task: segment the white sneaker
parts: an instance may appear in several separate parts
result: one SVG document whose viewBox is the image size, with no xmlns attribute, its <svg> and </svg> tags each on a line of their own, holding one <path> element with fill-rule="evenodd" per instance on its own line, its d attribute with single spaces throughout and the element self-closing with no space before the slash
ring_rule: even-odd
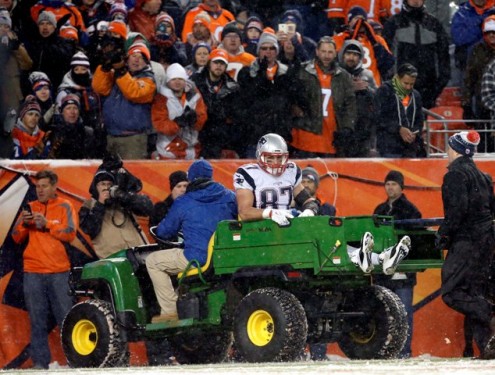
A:
<svg viewBox="0 0 495 375">
<path fill-rule="evenodd" d="M 383 273 L 387 275 L 391 275 L 395 273 L 395 270 L 399 264 L 408 254 L 411 245 L 411 241 L 409 236 L 404 236 L 396 245 L 382 252 L 379 256 L 379 258 L 383 266 Z"/>
<path fill-rule="evenodd" d="M 374 240 L 373 236 L 370 232 L 366 232 L 363 236 L 361 241 L 361 245 L 358 251 L 357 263 L 358 265 L 364 273 L 370 273 L 374 267 L 372 263 L 371 256 L 374 246 Z"/>
</svg>

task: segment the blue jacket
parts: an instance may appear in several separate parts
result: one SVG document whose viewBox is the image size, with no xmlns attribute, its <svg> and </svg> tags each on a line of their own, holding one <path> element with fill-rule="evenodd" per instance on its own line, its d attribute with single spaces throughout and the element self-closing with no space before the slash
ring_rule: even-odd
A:
<svg viewBox="0 0 495 375">
<path fill-rule="evenodd" d="M 176 237 L 179 231 L 182 231 L 185 245 L 184 255 L 189 261 L 195 259 L 202 265 L 206 263 L 208 242 L 215 231 L 218 223 L 223 220 L 233 220 L 237 219 L 237 205 L 235 194 L 219 183 L 204 179 L 202 180 L 197 180 L 189 185 L 186 194 L 176 199 L 165 219 L 160 222 L 157 229 L 157 234 L 160 238 L 167 239 Z"/>
<path fill-rule="evenodd" d="M 451 34 L 453 42 L 456 46 L 466 46 L 471 47 L 476 43 L 482 39 L 482 30 L 481 26 L 485 18 L 495 13 L 495 10 L 492 8 L 485 10 L 483 14 L 478 14 L 470 2 L 462 4 L 452 18 L 451 29 Z"/>
</svg>

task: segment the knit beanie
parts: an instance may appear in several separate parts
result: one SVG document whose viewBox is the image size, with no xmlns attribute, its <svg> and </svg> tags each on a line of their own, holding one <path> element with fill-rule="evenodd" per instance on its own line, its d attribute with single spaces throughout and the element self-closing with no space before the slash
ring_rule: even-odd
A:
<svg viewBox="0 0 495 375">
<path fill-rule="evenodd" d="M 169 23 L 171 26 L 175 34 L 175 24 L 173 19 L 169 14 L 165 12 L 162 12 L 158 14 L 155 21 L 155 31 L 159 26 L 160 24 L 165 23 Z"/>
<path fill-rule="evenodd" d="M 355 6 L 351 7 L 347 15 L 347 23 L 350 23 L 353 18 L 360 16 L 365 20 L 367 20 L 367 13 L 365 9 L 359 6 Z"/>
<path fill-rule="evenodd" d="M 178 79 L 176 78 L 182 79 L 186 81 L 188 80 L 188 76 L 186 71 L 183 66 L 178 63 L 173 63 L 167 68 L 166 73 L 166 81 L 167 83 L 173 79 Z"/>
<path fill-rule="evenodd" d="M 61 101 L 60 108 L 60 112 L 62 112 L 65 107 L 70 104 L 75 104 L 79 109 L 80 107 L 80 100 L 78 96 L 74 94 L 67 94 Z"/>
<path fill-rule="evenodd" d="M 22 106 L 19 115 L 19 117 L 22 121 L 22 119 L 27 113 L 31 111 L 35 111 L 39 113 L 41 116 L 41 108 L 35 96 L 33 95 L 28 95 L 25 99 L 25 100 Z"/>
<path fill-rule="evenodd" d="M 197 23 L 203 24 L 208 29 L 211 22 L 211 18 L 208 14 L 207 12 L 203 11 L 199 13 L 194 17 L 193 25 Z"/>
<path fill-rule="evenodd" d="M 123 20 L 126 20 L 128 16 L 128 12 L 127 7 L 123 2 L 114 2 L 111 7 L 109 13 L 109 18 L 110 20 L 114 20 L 117 14 L 121 14 L 123 18 Z"/>
<path fill-rule="evenodd" d="M 388 182 L 389 181 L 393 181 L 399 184 L 402 190 L 404 187 L 404 177 L 402 173 L 396 170 L 391 170 L 387 175 L 385 178 L 384 183 Z"/>
<path fill-rule="evenodd" d="M 279 47 L 277 38 L 275 34 L 267 31 L 263 31 L 258 42 L 257 49 L 257 53 L 259 56 L 260 47 L 264 44 L 269 43 L 276 47 L 277 55 L 279 52 Z"/>
<path fill-rule="evenodd" d="M 291 22 L 295 24 L 297 29 L 300 30 L 302 26 L 302 21 L 303 21 L 301 13 L 298 10 L 294 9 L 290 9 L 286 11 L 285 11 L 281 18 L 281 23 L 284 23 Z"/>
<path fill-rule="evenodd" d="M 35 71 L 30 74 L 28 79 L 32 86 L 33 92 L 35 92 L 42 88 L 42 87 L 46 86 L 50 87 L 51 86 L 51 82 L 49 78 L 44 72 L 39 71 Z"/>
<path fill-rule="evenodd" d="M 89 60 L 88 57 L 82 52 L 80 51 L 73 55 L 70 65 L 73 66 L 85 66 L 89 68 L 90 66 Z"/>
<path fill-rule="evenodd" d="M 221 33 L 221 40 L 223 40 L 226 35 L 230 33 L 234 33 L 238 35 L 240 39 L 242 37 L 242 33 L 240 29 L 237 27 L 236 22 L 231 22 L 227 24 L 226 24 Z"/>
<path fill-rule="evenodd" d="M 60 37 L 71 40 L 79 41 L 78 30 L 73 26 L 69 24 L 68 24 L 61 27 L 59 33 Z"/>
<path fill-rule="evenodd" d="M 39 13 L 37 22 L 38 26 L 41 22 L 46 21 L 53 25 L 55 27 L 57 27 L 57 23 L 56 16 L 51 12 L 47 11 L 43 11 Z"/>
<path fill-rule="evenodd" d="M 110 22 L 108 27 L 108 31 L 111 32 L 115 33 L 119 35 L 125 40 L 127 37 L 127 27 L 125 23 L 119 20 L 115 20 Z"/>
<path fill-rule="evenodd" d="M 201 159 L 202 160 L 197 160 L 191 164 L 189 168 L 187 173 L 189 181 L 192 182 L 200 178 L 211 179 L 213 174 L 213 169 L 211 165 L 207 160 Z"/>
<path fill-rule="evenodd" d="M 202 47 L 207 49 L 209 54 L 211 51 L 211 47 L 208 43 L 202 42 L 198 42 L 200 43 L 195 44 L 193 48 L 192 47 L 192 52 L 193 60 L 197 50 L 198 49 Z"/>
<path fill-rule="evenodd" d="M 169 179 L 170 187 L 170 191 L 173 190 L 175 186 L 181 182 L 188 182 L 188 177 L 186 172 L 179 170 L 170 174 Z"/>
<path fill-rule="evenodd" d="M 472 157 L 476 151 L 477 146 L 480 142 L 480 136 L 478 132 L 474 131 L 462 131 L 451 136 L 448 141 L 449 146 L 455 151 L 460 154 Z"/>
<path fill-rule="evenodd" d="M 244 30 L 246 30 L 246 31 L 251 28 L 253 28 L 257 29 L 261 34 L 263 30 L 263 24 L 259 17 L 253 16 L 254 17 L 250 17 L 246 22 Z"/>
<path fill-rule="evenodd" d="M 320 179 L 318 172 L 313 168 L 311 167 L 307 167 L 303 169 L 302 174 L 302 178 L 306 178 L 314 182 L 316 189 L 319 185 Z"/>
<path fill-rule="evenodd" d="M 150 52 L 148 48 L 145 44 L 140 42 L 136 42 L 130 46 L 127 52 L 127 56 L 131 56 L 132 54 L 139 53 L 143 56 L 147 63 L 148 62 L 152 59 L 151 58 Z"/>
<path fill-rule="evenodd" d="M 2 12 L 0 15 L 0 25 L 6 25 L 10 28 L 12 28 L 12 22 L 9 14 L 7 13 L 9 12 Z"/>
</svg>

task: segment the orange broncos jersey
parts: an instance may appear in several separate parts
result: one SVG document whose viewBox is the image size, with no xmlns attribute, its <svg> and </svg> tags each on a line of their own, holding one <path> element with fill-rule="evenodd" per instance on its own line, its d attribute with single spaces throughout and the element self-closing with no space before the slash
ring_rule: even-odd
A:
<svg viewBox="0 0 495 375">
<path fill-rule="evenodd" d="M 402 2 L 399 0 L 329 0 L 328 4 L 327 13 L 328 18 L 344 18 L 347 24 L 347 15 L 350 9 L 355 6 L 359 6 L 366 10 L 368 15 L 368 19 L 379 21 L 380 18 L 386 18 L 390 16 L 391 2 Z M 399 11 L 401 6 L 399 5 Z"/>
<path fill-rule="evenodd" d="M 331 86 L 332 76 L 324 73 L 316 64 L 315 66 L 320 84 L 322 97 L 323 125 L 321 134 L 316 134 L 300 129 L 292 129 L 292 146 L 300 150 L 311 152 L 327 154 L 335 154 L 336 152 L 333 142 L 334 137 L 333 134 L 336 129 L 336 123 L 333 105 L 332 92 Z"/>
<path fill-rule="evenodd" d="M 257 58 L 251 54 L 246 52 L 243 52 L 237 55 L 233 55 L 229 54 L 229 63 L 227 67 L 227 74 L 237 82 L 237 77 L 239 72 L 243 67 L 250 66 L 254 61 Z"/>
<path fill-rule="evenodd" d="M 382 81 L 372 44 L 366 36 L 359 35 L 357 39 L 361 44 L 363 48 L 364 52 L 364 56 L 362 62 L 363 68 L 369 69 L 373 73 L 377 86 L 380 86 Z M 346 39 L 350 39 L 350 36 L 348 32 L 343 32 L 334 36 L 333 38 L 336 44 L 337 52 L 341 49 Z M 375 35 L 377 42 L 384 46 L 388 52 L 390 51 L 386 42 L 381 36 Z"/>
</svg>

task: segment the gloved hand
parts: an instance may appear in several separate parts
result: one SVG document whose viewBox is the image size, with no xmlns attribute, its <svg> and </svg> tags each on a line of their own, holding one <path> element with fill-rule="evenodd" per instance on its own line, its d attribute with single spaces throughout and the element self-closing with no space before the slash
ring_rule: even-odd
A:
<svg viewBox="0 0 495 375">
<path fill-rule="evenodd" d="M 450 245 L 450 238 L 447 236 L 443 235 L 443 236 L 437 233 L 435 235 L 435 248 L 436 250 L 440 250 L 449 249 Z"/>
<path fill-rule="evenodd" d="M 377 42 L 374 30 L 372 26 L 366 21 L 363 20 L 361 24 L 364 28 L 367 36 L 372 45 L 375 45 Z"/>
<path fill-rule="evenodd" d="M 273 209 L 268 208 L 263 211 L 263 218 L 267 219 L 268 218 L 269 218 L 278 224 L 282 226 L 285 226 L 290 224 L 289 219 L 294 217 L 291 212 L 290 210 L 274 209 Z"/>
<path fill-rule="evenodd" d="M 193 127 L 197 120 L 197 115 L 195 111 L 188 106 L 186 106 L 182 115 L 178 117 L 177 116 L 174 120 L 178 125 L 178 126 L 182 128 L 189 127 Z"/>
<path fill-rule="evenodd" d="M 315 216 L 315 214 L 312 210 L 308 209 L 306 209 L 300 213 L 298 217 L 310 217 Z"/>
<path fill-rule="evenodd" d="M 13 37 L 9 39 L 9 48 L 14 51 L 18 50 L 20 45 L 20 42 L 17 36 L 13 36 Z"/>
</svg>

